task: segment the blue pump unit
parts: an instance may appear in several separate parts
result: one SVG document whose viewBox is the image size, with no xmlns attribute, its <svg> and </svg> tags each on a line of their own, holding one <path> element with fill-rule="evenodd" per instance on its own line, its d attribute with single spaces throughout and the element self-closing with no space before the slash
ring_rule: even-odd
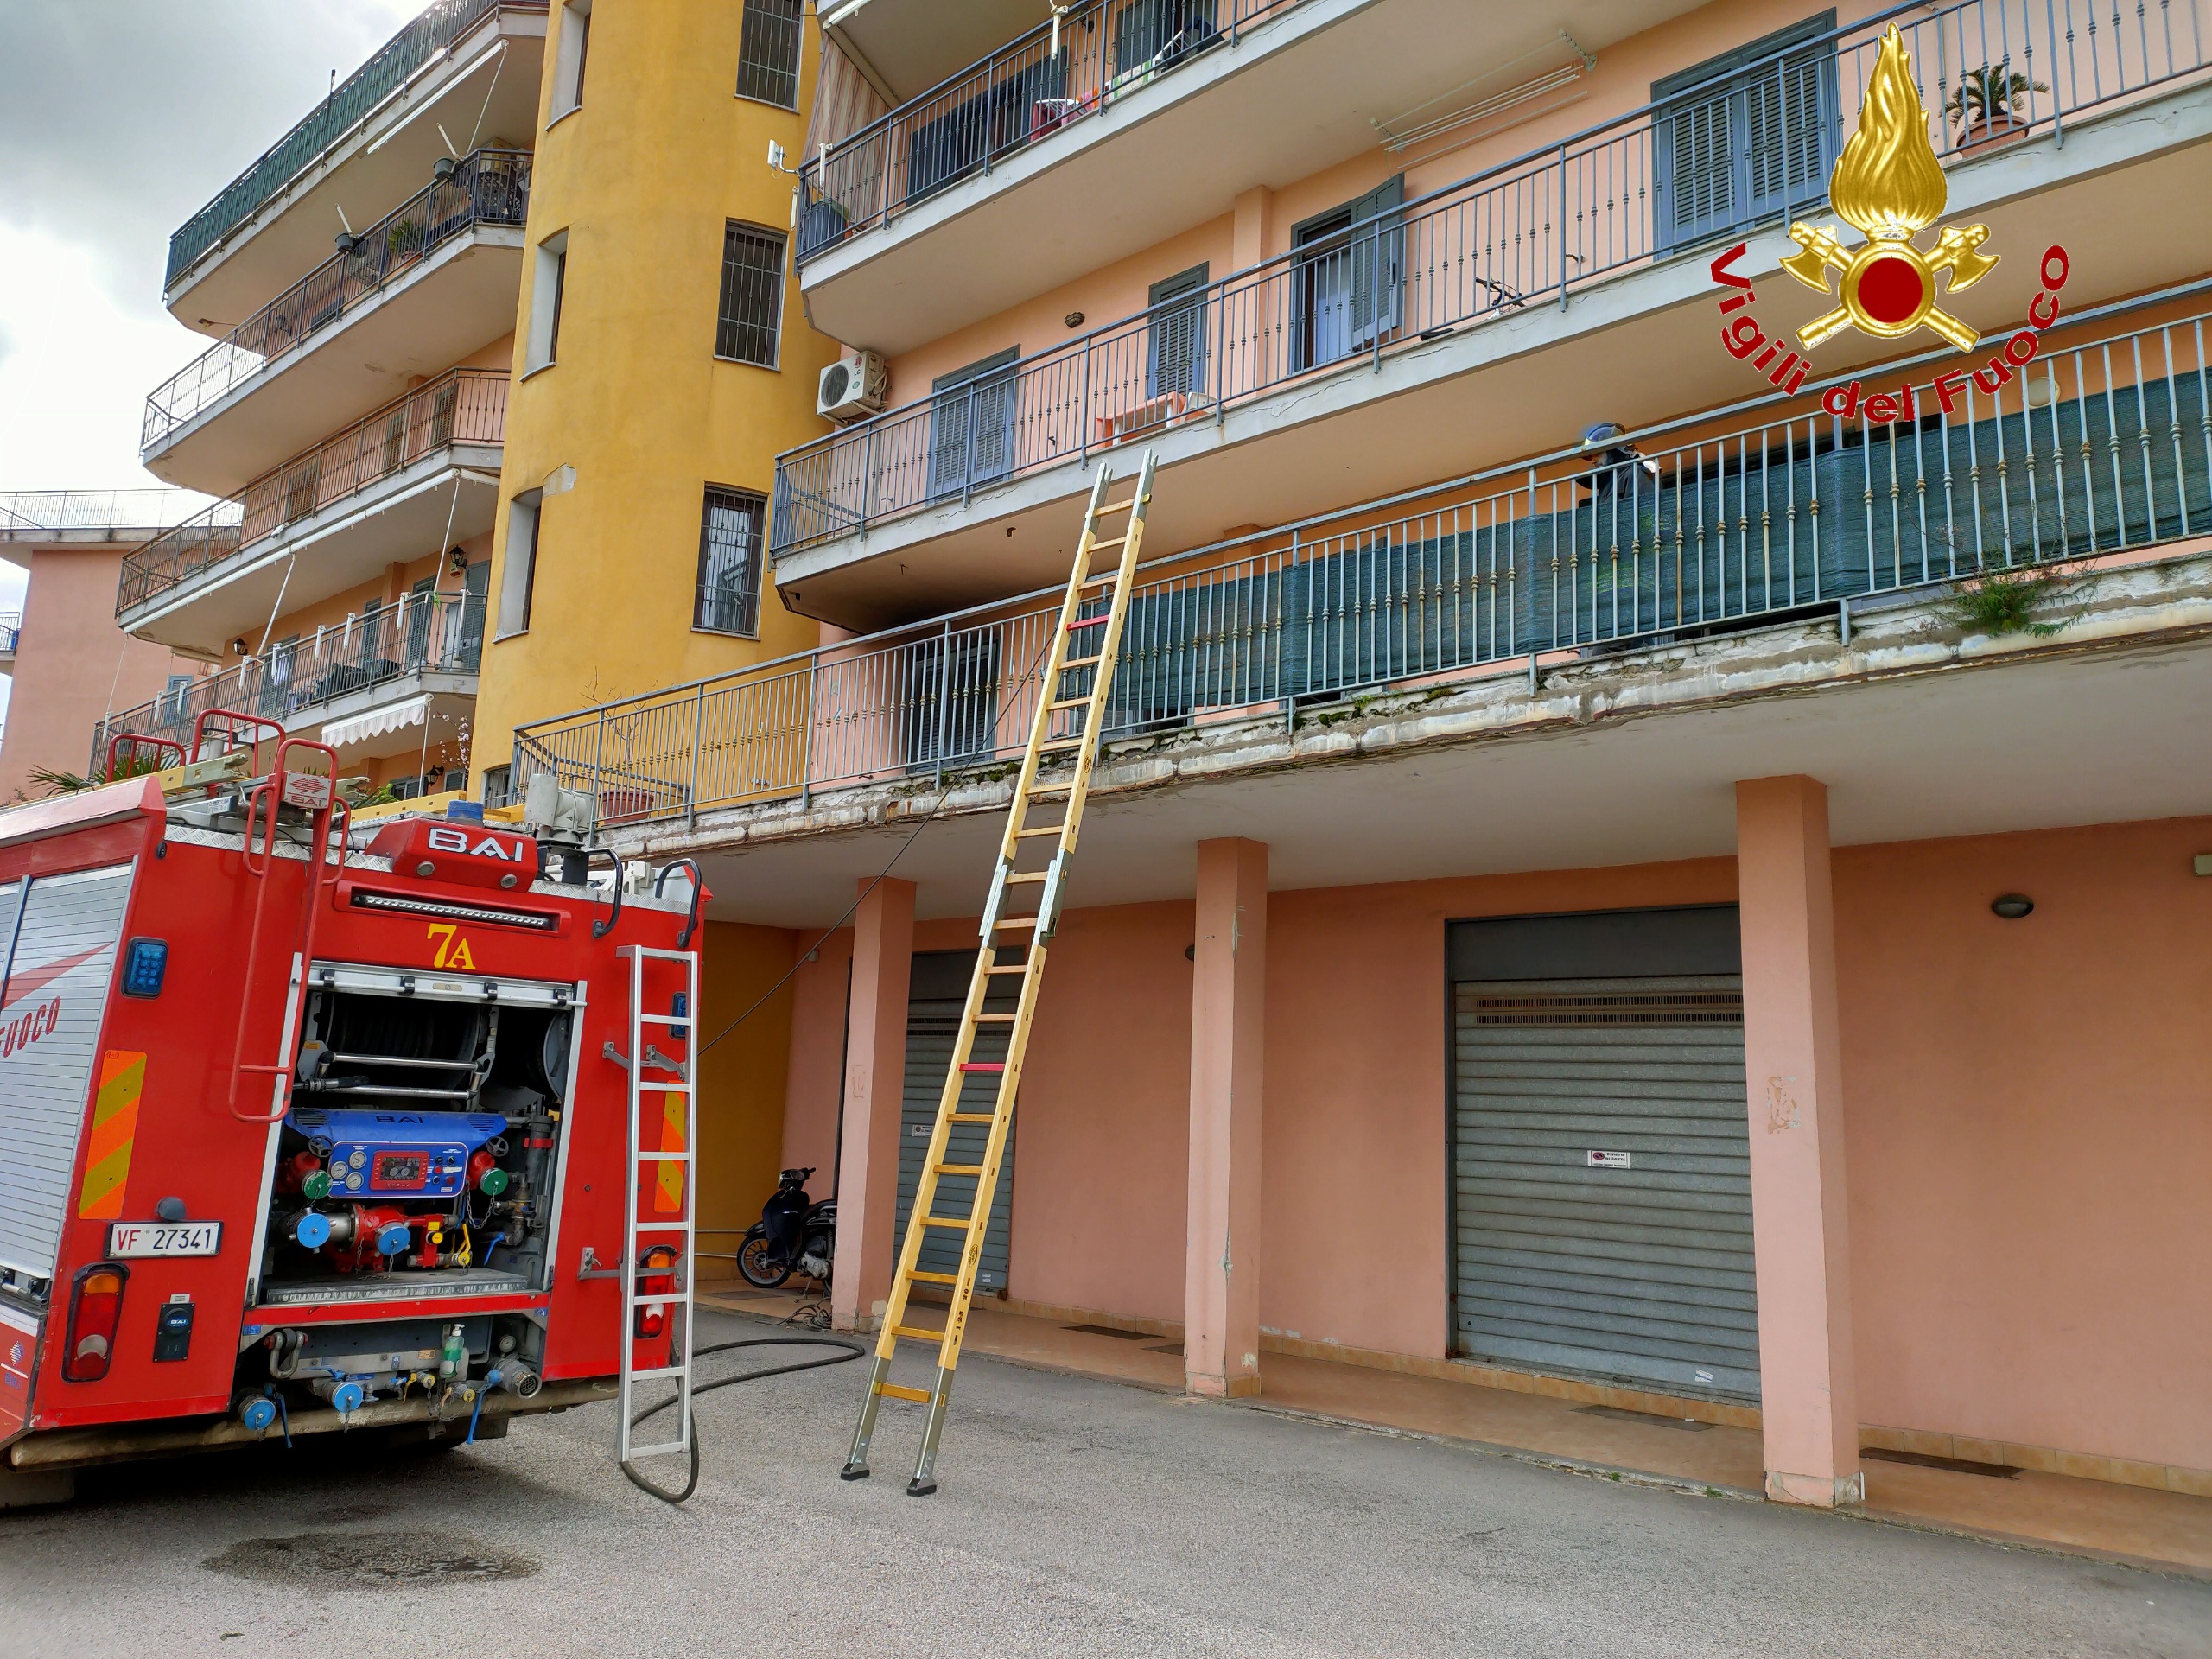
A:
<svg viewBox="0 0 2212 1659">
<path fill-rule="evenodd" d="M 296 1109 L 287 1114 L 287 1125 L 327 1152 L 331 1198 L 356 1200 L 440 1198 L 458 1196 L 467 1185 L 469 1155 L 506 1131 L 508 1119 L 498 1114 Z"/>
</svg>

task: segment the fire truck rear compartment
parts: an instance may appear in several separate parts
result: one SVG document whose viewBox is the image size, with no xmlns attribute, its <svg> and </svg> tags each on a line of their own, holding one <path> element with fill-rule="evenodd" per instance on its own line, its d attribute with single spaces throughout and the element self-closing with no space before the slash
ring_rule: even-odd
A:
<svg viewBox="0 0 2212 1659">
<path fill-rule="evenodd" d="M 469 1299 L 545 1289 L 548 1240 L 559 1182 L 575 1018 L 570 988 L 318 965 L 310 974 L 290 1109 L 274 1138 L 255 1312 L 246 1327 L 237 1380 L 241 1409 L 265 1416 L 281 1395 L 297 1405 L 325 1404 L 344 1413 L 414 1394 L 467 1414 L 490 1379 L 522 1399 L 537 1392 L 543 1351 L 543 1327 L 523 1313 L 471 1313 Z M 286 1325 L 283 1309 L 359 1304 L 362 1320 Z M 376 1318 L 378 1305 L 416 1304 L 458 1299 L 451 1312 L 431 1318 Z"/>
</svg>

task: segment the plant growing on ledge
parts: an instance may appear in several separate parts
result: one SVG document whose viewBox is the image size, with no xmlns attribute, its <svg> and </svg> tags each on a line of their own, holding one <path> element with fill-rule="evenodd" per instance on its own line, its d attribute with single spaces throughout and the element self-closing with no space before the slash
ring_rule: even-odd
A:
<svg viewBox="0 0 2212 1659">
<path fill-rule="evenodd" d="M 2032 80 L 2027 74 L 2009 71 L 2010 57 L 1963 73 L 1959 86 L 1944 106 L 1945 112 L 1958 118 L 1958 143 L 1962 149 L 2015 131 L 2024 130 L 2032 118 L 2024 106 L 2031 93 L 2049 92 L 2047 85 Z"/>
<path fill-rule="evenodd" d="M 2085 562 L 1999 569 L 1962 581 L 1955 588 L 1945 607 L 1952 620 L 1968 632 L 1999 636 L 2019 633 L 2044 639 L 2059 633 L 2072 619 L 2053 621 L 2038 620 L 2037 612 L 2049 602 L 2069 597 L 2082 587 L 2087 572 Z"/>
</svg>

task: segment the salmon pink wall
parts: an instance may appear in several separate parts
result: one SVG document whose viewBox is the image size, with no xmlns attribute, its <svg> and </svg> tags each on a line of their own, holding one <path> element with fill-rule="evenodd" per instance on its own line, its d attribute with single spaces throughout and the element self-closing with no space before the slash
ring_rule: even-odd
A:
<svg viewBox="0 0 2212 1659">
<path fill-rule="evenodd" d="M 1026 1061 L 1019 1116 L 1008 1287 L 1016 1298 L 1173 1321 L 1183 1319 L 1191 1068 L 1192 904 L 1171 902 L 1078 911 L 1065 916 L 1053 944 Z"/>
<path fill-rule="evenodd" d="M 2212 1468 L 2212 880 L 2191 874 L 2192 855 L 2212 850 L 2212 817 L 1838 850 L 1835 889 L 1859 1393 L 1863 1421 L 2201 1469 Z M 2036 901 L 2031 917 L 2005 923 L 1987 909 L 1993 897 L 2016 890 Z"/>
<path fill-rule="evenodd" d="M 853 949 L 853 930 L 844 926 L 822 939 L 810 959 L 799 964 L 793 976 L 791 1016 L 781 1167 L 815 1167 L 818 1172 L 808 1188 L 817 1201 L 834 1192 L 847 1008 Z M 813 937 L 810 933 L 798 939 L 803 946 Z"/>
</svg>

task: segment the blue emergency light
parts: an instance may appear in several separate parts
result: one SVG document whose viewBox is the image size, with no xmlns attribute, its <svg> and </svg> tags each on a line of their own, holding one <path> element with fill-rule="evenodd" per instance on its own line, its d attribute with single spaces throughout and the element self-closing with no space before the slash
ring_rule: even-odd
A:
<svg viewBox="0 0 2212 1659">
<path fill-rule="evenodd" d="M 128 946 L 123 986 L 124 995 L 149 999 L 159 995 L 164 982 L 168 945 L 166 940 L 149 938 L 132 938 Z"/>
</svg>

